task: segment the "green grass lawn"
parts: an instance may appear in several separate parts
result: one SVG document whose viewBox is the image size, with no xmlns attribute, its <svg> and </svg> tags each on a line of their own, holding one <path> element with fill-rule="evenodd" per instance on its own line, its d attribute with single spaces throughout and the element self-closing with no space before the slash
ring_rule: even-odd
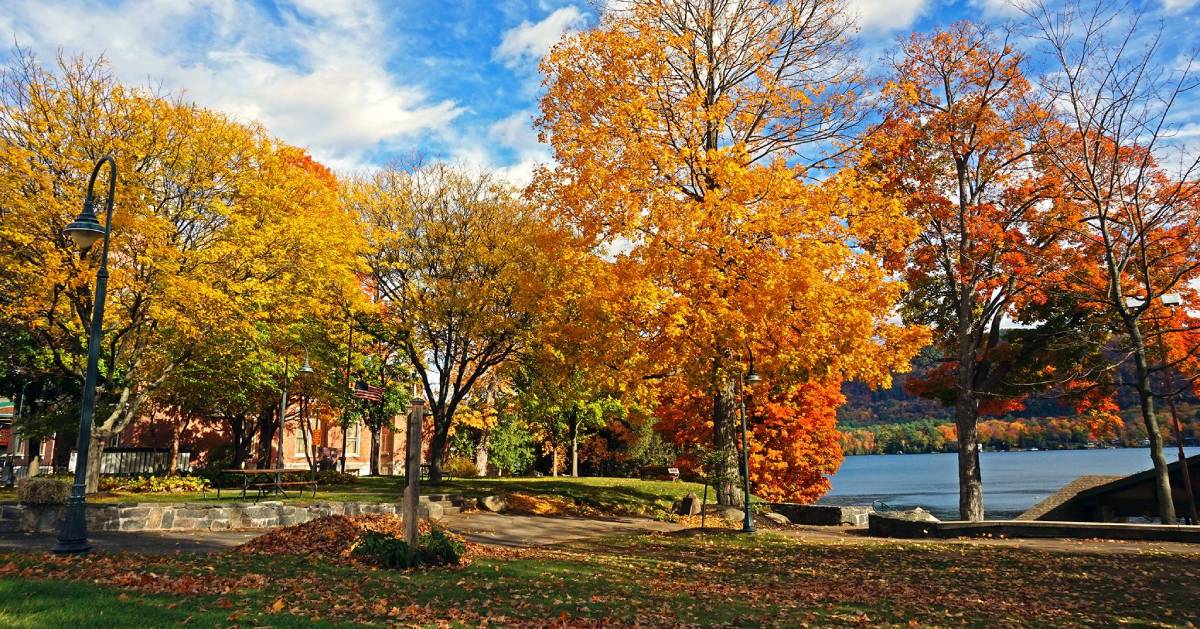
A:
<svg viewBox="0 0 1200 629">
<path fill-rule="evenodd" d="M 669 514 L 672 503 L 690 492 L 702 495 L 704 488 L 700 484 L 681 482 L 649 481 L 623 478 L 589 478 L 543 477 L 539 478 L 486 478 L 458 479 L 435 483 L 422 483 L 422 493 L 460 493 L 469 498 L 504 492 L 517 492 L 561 498 L 609 514 L 663 517 Z M 395 476 L 363 477 L 352 485 L 320 486 L 315 499 L 309 496 L 286 498 L 288 502 L 340 501 L 389 502 L 399 501 L 403 493 L 404 478 Z M 111 492 L 89 497 L 89 502 L 104 504 L 131 502 L 200 502 L 217 500 L 215 491 L 175 493 L 143 493 Z M 14 489 L 0 489 L 0 503 L 17 501 Z M 222 500 L 241 500 L 239 492 L 222 490 Z"/>
<path fill-rule="evenodd" d="M 148 557 L 109 555 L 62 558 L 34 554 L 0 555 L 0 625 L 19 627 L 62 626 L 167 626 L 187 621 L 193 626 L 319 626 L 323 623 L 434 626 L 440 623 L 461 626 L 556 623 L 568 626 L 670 626 L 675 624 L 762 626 L 979 626 L 1184 626 L 1200 617 L 1200 555 L 1050 553 L 1012 547 L 861 541 L 817 541 L 766 533 L 751 537 L 716 532 L 707 534 L 616 536 L 555 548 L 521 551 L 494 551 L 464 568 L 397 572 L 315 561 L 310 558 L 227 554 Z"/>
</svg>

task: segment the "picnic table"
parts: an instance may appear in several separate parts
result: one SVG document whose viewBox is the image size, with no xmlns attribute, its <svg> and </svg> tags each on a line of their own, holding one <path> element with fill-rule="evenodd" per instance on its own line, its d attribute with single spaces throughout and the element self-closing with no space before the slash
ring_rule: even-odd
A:
<svg viewBox="0 0 1200 629">
<path fill-rule="evenodd" d="M 222 477 L 235 477 L 241 479 L 241 498 L 246 498 L 251 490 L 256 492 L 255 500 L 259 499 L 268 494 L 274 494 L 286 497 L 289 488 L 295 491 L 302 497 L 305 488 L 311 489 L 313 497 L 316 497 L 317 483 L 315 477 L 310 470 L 280 468 L 276 469 L 226 469 L 220 470 Z M 289 475 L 293 476 L 299 472 L 308 472 L 308 478 L 300 480 L 286 480 Z M 223 482 L 217 482 L 217 496 L 219 500 Z"/>
</svg>

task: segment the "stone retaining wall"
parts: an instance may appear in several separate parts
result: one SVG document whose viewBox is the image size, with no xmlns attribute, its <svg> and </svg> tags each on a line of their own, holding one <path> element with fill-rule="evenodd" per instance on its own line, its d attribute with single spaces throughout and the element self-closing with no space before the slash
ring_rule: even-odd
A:
<svg viewBox="0 0 1200 629">
<path fill-rule="evenodd" d="M 327 515 L 386 514 L 400 514 L 402 505 L 389 503 L 325 502 L 293 504 L 276 501 L 264 501 L 255 503 L 132 503 L 87 505 L 87 527 L 94 531 L 136 531 L 262 529 L 298 524 Z M 0 506 L 0 532 L 58 532 L 67 508 L 61 505 L 41 506 L 6 504 Z M 432 510 L 435 520 L 440 514 L 440 509 L 422 499 L 421 517 L 429 517 Z"/>
<path fill-rule="evenodd" d="M 867 515 L 873 511 L 870 507 L 844 507 L 825 505 L 803 505 L 791 503 L 769 503 L 771 510 L 785 516 L 794 524 L 829 526 L 847 525 L 852 526 L 865 526 L 867 522 Z"/>
</svg>

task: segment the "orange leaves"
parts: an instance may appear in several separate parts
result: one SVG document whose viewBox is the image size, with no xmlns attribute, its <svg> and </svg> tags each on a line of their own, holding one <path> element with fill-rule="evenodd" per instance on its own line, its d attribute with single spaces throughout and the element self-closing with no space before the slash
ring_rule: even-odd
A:
<svg viewBox="0 0 1200 629">
<path fill-rule="evenodd" d="M 769 396 L 766 400 L 751 398 L 753 405 L 748 407 L 750 432 L 751 478 L 754 494 L 767 500 L 812 503 L 829 490 L 829 477 L 836 472 L 842 460 L 840 436 L 836 426 L 836 408 L 844 401 L 839 382 L 805 382 L 782 392 L 775 391 L 767 384 L 757 385 L 753 394 Z M 712 436 L 711 411 L 712 398 L 698 390 L 678 392 L 668 398 L 657 412 L 658 421 L 653 428 L 678 445 L 687 446 L 707 443 Z M 700 472 L 700 462 L 689 456 L 679 460 L 679 466 Z"/>
<path fill-rule="evenodd" d="M 836 422 L 836 408 L 845 400 L 840 391 L 840 382 L 826 383 L 805 383 L 797 386 L 779 399 L 767 402 L 754 408 L 751 448 L 751 479 L 754 493 L 765 500 L 806 504 L 814 502 L 829 490 L 831 477 L 841 465 L 842 453 Z"/>
</svg>

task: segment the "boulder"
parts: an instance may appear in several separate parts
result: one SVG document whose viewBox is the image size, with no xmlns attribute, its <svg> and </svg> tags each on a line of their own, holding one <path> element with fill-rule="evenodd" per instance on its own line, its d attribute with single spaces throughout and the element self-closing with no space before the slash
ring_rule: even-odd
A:
<svg viewBox="0 0 1200 629">
<path fill-rule="evenodd" d="M 776 524 L 787 526 L 791 525 L 791 521 L 785 516 L 781 514 L 772 512 L 768 512 L 761 515 L 766 519 Z"/>
<path fill-rule="evenodd" d="M 444 516 L 444 512 L 443 508 L 440 504 L 433 502 L 420 502 L 418 508 L 418 517 L 427 519 L 431 522 L 440 521 Z"/>
<path fill-rule="evenodd" d="M 496 495 L 492 495 L 479 498 L 478 503 L 480 508 L 491 512 L 500 513 L 507 509 L 507 502 L 502 496 Z"/>
<path fill-rule="evenodd" d="M 890 513 L 891 516 L 907 520 L 922 522 L 939 522 L 939 519 L 923 508 L 918 507 L 912 510 L 895 512 Z"/>
<path fill-rule="evenodd" d="M 718 510 L 717 514 L 726 520 L 732 522 L 743 522 L 745 515 L 742 510 L 732 507 L 723 507 Z"/>
<path fill-rule="evenodd" d="M 674 512 L 678 515 L 685 516 L 700 515 L 702 507 L 701 500 L 697 497 L 695 493 L 690 493 L 675 504 L 675 508 Z"/>
</svg>

